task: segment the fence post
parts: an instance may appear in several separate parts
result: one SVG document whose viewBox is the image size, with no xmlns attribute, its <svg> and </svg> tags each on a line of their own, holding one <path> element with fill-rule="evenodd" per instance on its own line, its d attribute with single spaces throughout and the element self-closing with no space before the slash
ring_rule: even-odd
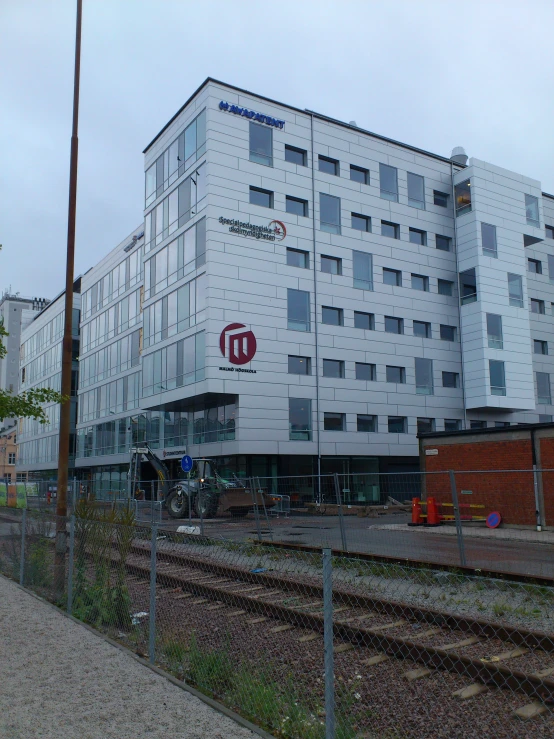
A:
<svg viewBox="0 0 554 739">
<path fill-rule="evenodd" d="M 323 548 L 323 590 L 324 612 L 324 667 L 325 693 L 326 739 L 335 739 L 335 700 L 334 677 L 333 621 L 332 558 L 330 548 Z"/>
<path fill-rule="evenodd" d="M 73 477 L 73 481 L 72 500 L 72 512 L 74 512 L 76 507 L 77 495 L 77 481 L 76 477 Z"/>
<path fill-rule="evenodd" d="M 255 488 L 254 481 L 255 483 L 254 477 L 249 479 L 250 486 L 254 507 L 254 512 L 256 523 L 258 541 L 261 542 L 262 540 L 261 529 L 259 517 L 259 513 L 257 501 L 257 494 Z"/>
<path fill-rule="evenodd" d="M 536 525 L 536 529 L 538 532 L 542 531 L 542 522 L 541 509 L 539 487 L 538 474 L 537 465 L 533 463 L 533 473 L 534 491 L 535 503 Z"/>
<path fill-rule="evenodd" d="M 69 549 L 68 578 L 67 612 L 70 616 L 72 613 L 73 589 L 74 561 L 74 552 L 75 530 L 75 515 L 73 512 L 70 518 L 70 526 Z"/>
<path fill-rule="evenodd" d="M 450 470 L 449 473 L 455 522 L 459 553 L 461 566 L 466 566 L 466 560 L 464 542 L 458 499 L 455 477 L 454 471 Z"/>
<path fill-rule="evenodd" d="M 20 585 L 23 586 L 24 584 L 25 558 L 25 550 L 26 528 L 27 509 L 25 507 L 22 512 L 22 524 L 21 543 L 20 566 Z"/>
<path fill-rule="evenodd" d="M 150 602 L 149 625 L 149 660 L 152 665 L 155 661 L 155 648 L 156 626 L 156 565 L 157 559 L 156 555 L 157 537 L 157 524 L 153 523 L 151 530 L 151 561 L 150 584 Z"/>
<path fill-rule="evenodd" d="M 341 492 L 340 490 L 339 477 L 337 473 L 334 473 L 334 480 L 339 516 L 339 524 L 341 537 L 342 547 L 343 551 L 348 552 L 346 534 L 343 514 Z"/>
</svg>

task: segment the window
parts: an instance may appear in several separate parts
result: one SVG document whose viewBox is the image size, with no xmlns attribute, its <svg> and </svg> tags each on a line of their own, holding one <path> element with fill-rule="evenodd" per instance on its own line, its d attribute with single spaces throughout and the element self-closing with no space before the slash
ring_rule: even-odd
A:
<svg viewBox="0 0 554 739">
<path fill-rule="evenodd" d="M 390 383 L 405 384 L 405 368 L 398 366 L 386 366 L 386 381 Z"/>
<path fill-rule="evenodd" d="M 408 197 L 408 205 L 421 209 L 425 209 L 424 178 L 423 176 L 418 175 L 408 172 L 407 175 Z"/>
<path fill-rule="evenodd" d="M 311 361 L 309 357 L 306 357 L 290 355 L 288 357 L 288 374 L 311 375 Z"/>
<path fill-rule="evenodd" d="M 355 365 L 356 379 L 366 381 L 376 381 L 376 364 L 362 363 L 356 362 Z"/>
<path fill-rule="evenodd" d="M 484 254 L 488 256 L 497 257 L 497 250 L 496 227 L 490 224 L 481 222 L 482 249 Z"/>
<path fill-rule="evenodd" d="M 532 313 L 541 314 L 545 314 L 545 304 L 543 300 L 535 299 L 530 299 L 531 311 Z"/>
<path fill-rule="evenodd" d="M 387 316 L 385 316 L 385 331 L 390 333 L 399 334 L 403 334 L 403 319 Z"/>
<path fill-rule="evenodd" d="M 545 234 L 546 238 L 550 239 L 554 239 L 554 226 L 546 225 L 545 228 Z"/>
<path fill-rule="evenodd" d="M 273 145 L 272 136 L 273 132 L 271 127 L 261 125 L 250 121 L 250 161 L 251 161 L 269 166 L 273 166 Z"/>
<path fill-rule="evenodd" d="M 526 218 L 527 224 L 537 227 L 540 227 L 538 198 L 537 197 L 525 194 L 525 200 Z"/>
<path fill-rule="evenodd" d="M 338 275 L 342 274 L 342 259 L 323 255 L 321 257 L 321 271 L 325 273 L 331 274 Z"/>
<path fill-rule="evenodd" d="M 364 168 L 353 165 L 350 165 L 350 180 L 358 182 L 362 184 L 369 185 L 370 181 L 369 170 Z"/>
<path fill-rule="evenodd" d="M 451 251 L 451 246 L 452 238 L 436 234 L 436 248 L 440 250 L 447 251 Z"/>
<path fill-rule="evenodd" d="M 289 288 L 287 292 L 287 308 L 288 328 L 292 330 L 308 332 L 310 329 L 310 294 L 306 291 L 291 289 Z"/>
<path fill-rule="evenodd" d="M 386 284 L 396 286 L 402 286 L 402 275 L 401 271 L 387 268 L 383 268 L 383 283 Z"/>
<path fill-rule="evenodd" d="M 320 230 L 336 234 L 340 234 L 340 198 L 321 193 L 320 194 Z"/>
<path fill-rule="evenodd" d="M 534 349 L 534 353 L 541 355 L 548 355 L 548 342 L 541 340 L 533 340 Z"/>
<path fill-rule="evenodd" d="M 419 358 L 415 358 L 415 370 L 416 390 L 416 394 L 427 395 L 433 395 L 434 391 L 433 374 L 433 364 L 431 359 Z"/>
<path fill-rule="evenodd" d="M 325 156 L 319 155 L 318 159 L 319 161 L 319 171 L 333 175 L 339 176 L 340 168 L 339 161 Z"/>
<path fill-rule="evenodd" d="M 412 289 L 423 291 L 429 291 L 429 277 L 415 274 L 411 273 L 411 285 Z"/>
<path fill-rule="evenodd" d="M 449 201 L 449 194 L 434 190 L 433 193 L 434 201 L 434 205 L 442 207 L 448 207 Z"/>
<path fill-rule="evenodd" d="M 540 404 L 544 404 L 551 405 L 551 393 L 550 376 L 548 373 L 540 372 L 536 372 L 537 398 L 537 402 Z"/>
<path fill-rule="evenodd" d="M 497 428 L 505 428 L 510 426 L 511 425 L 510 422 L 504 421 L 495 421 L 494 423 L 494 427 Z"/>
<path fill-rule="evenodd" d="M 542 274 L 542 265 L 541 261 L 533 259 L 528 259 L 528 271 L 531 273 L 538 274 Z"/>
<path fill-rule="evenodd" d="M 486 317 L 488 348 L 503 349 L 502 317 L 499 315 L 486 313 Z"/>
<path fill-rule="evenodd" d="M 311 406 L 311 399 L 289 398 L 289 436 L 290 440 L 311 440 L 312 419 Z"/>
<path fill-rule="evenodd" d="M 552 423 L 553 419 L 553 416 L 549 414 L 539 414 L 539 423 Z"/>
<path fill-rule="evenodd" d="M 438 294 L 449 296 L 453 296 L 453 287 L 454 283 L 451 281 L 440 279 L 438 279 Z"/>
<path fill-rule="evenodd" d="M 391 201 L 398 202 L 398 192 L 397 169 L 388 165 L 380 163 L 380 197 Z"/>
<path fill-rule="evenodd" d="M 490 389 L 492 395 L 505 396 L 506 394 L 505 369 L 503 361 L 493 360 L 489 360 Z"/>
<path fill-rule="evenodd" d="M 357 432 L 377 432 L 377 416 L 373 415 L 365 415 L 357 414 Z"/>
<path fill-rule="evenodd" d="M 322 323 L 330 325 L 341 326 L 343 325 L 343 310 L 339 308 L 330 307 L 326 306 L 322 306 Z"/>
<path fill-rule="evenodd" d="M 442 384 L 444 388 L 455 388 L 459 387 L 459 377 L 458 373 L 442 371 Z"/>
<path fill-rule="evenodd" d="M 409 228 L 409 242 L 420 245 L 427 245 L 427 235 L 425 231 L 420 230 L 413 228 Z"/>
<path fill-rule="evenodd" d="M 16 454 L 14 453 L 8 453 L 8 465 L 15 465 L 16 463 Z"/>
<path fill-rule="evenodd" d="M 344 370 L 344 361 L 339 360 L 323 359 L 323 377 L 334 378 L 344 378 L 345 375 Z"/>
<path fill-rule="evenodd" d="M 440 336 L 441 340 L 448 341 L 456 341 L 456 327 L 454 326 L 440 324 Z"/>
<path fill-rule="evenodd" d="M 547 255 L 548 261 L 548 269 L 549 279 L 550 283 L 554 283 L 554 256 L 550 254 Z"/>
<path fill-rule="evenodd" d="M 355 311 L 354 314 L 354 327 L 357 328 L 367 330 L 374 330 L 374 314 Z"/>
<path fill-rule="evenodd" d="M 455 185 L 454 192 L 456 208 L 456 216 L 459 216 L 467 212 L 471 211 L 472 207 L 471 194 L 471 188 L 470 181 L 469 179 Z"/>
<path fill-rule="evenodd" d="M 289 248 L 287 248 L 287 265 L 302 268 L 309 268 L 309 253 L 305 251 Z"/>
<path fill-rule="evenodd" d="M 435 431 L 435 418 L 427 418 L 417 417 L 417 433 L 427 433 Z"/>
<path fill-rule="evenodd" d="M 388 416 L 388 433 L 407 433 L 407 418 L 398 416 Z"/>
<path fill-rule="evenodd" d="M 273 193 L 274 192 L 251 186 L 250 187 L 250 204 L 252 204 L 269 208 L 273 208 Z"/>
<path fill-rule="evenodd" d="M 286 196 L 286 212 L 300 216 L 307 217 L 309 213 L 308 212 L 308 201 L 298 198 L 290 196 Z"/>
<path fill-rule="evenodd" d="M 457 431 L 461 430 L 461 420 L 457 419 L 444 419 L 444 431 Z"/>
<path fill-rule="evenodd" d="M 476 273 L 474 268 L 461 272 L 459 277 L 460 281 L 460 286 L 461 304 L 463 305 L 477 301 Z"/>
<path fill-rule="evenodd" d="M 483 429 L 487 428 L 487 423 L 486 421 L 478 420 L 470 420 L 470 428 L 473 429 Z"/>
<path fill-rule="evenodd" d="M 400 229 L 399 225 L 391 222 L 381 221 L 381 235 L 397 239 L 401 238 L 400 237 Z"/>
<path fill-rule="evenodd" d="M 345 414 L 342 413 L 324 412 L 324 431 L 344 431 L 346 426 L 345 421 Z"/>
<path fill-rule="evenodd" d="M 358 289 L 367 290 L 373 290 L 372 259 L 372 255 L 357 251 L 353 251 L 353 287 Z"/>
<path fill-rule="evenodd" d="M 425 338 L 431 338 L 431 323 L 419 321 L 413 320 L 413 335 L 418 337 Z"/>
<path fill-rule="evenodd" d="M 509 305 L 516 307 L 523 307 L 523 298 L 522 277 L 515 274 L 508 273 Z"/>
<path fill-rule="evenodd" d="M 307 151 L 299 148 L 288 145 L 285 145 L 285 161 L 298 165 L 303 166 L 307 166 Z"/>
<path fill-rule="evenodd" d="M 354 229 L 367 232 L 371 232 L 371 220 L 369 217 L 354 213 L 351 213 L 351 227 Z"/>
</svg>

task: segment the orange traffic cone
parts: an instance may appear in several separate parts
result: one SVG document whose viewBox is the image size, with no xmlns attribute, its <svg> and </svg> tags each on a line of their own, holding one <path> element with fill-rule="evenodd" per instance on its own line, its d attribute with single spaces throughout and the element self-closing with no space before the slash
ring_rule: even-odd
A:
<svg viewBox="0 0 554 739">
<path fill-rule="evenodd" d="M 408 525 L 412 526 L 423 525 L 422 509 L 420 499 L 418 498 L 412 498 L 412 520 Z"/>
</svg>

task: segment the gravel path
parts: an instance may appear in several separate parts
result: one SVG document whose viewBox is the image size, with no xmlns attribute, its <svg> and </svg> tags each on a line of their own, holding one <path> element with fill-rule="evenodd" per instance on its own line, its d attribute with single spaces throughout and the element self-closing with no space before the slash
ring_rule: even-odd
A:
<svg viewBox="0 0 554 739">
<path fill-rule="evenodd" d="M 22 591 L 10 581 L 0 575 L 0 738 L 5 739 L 142 739 L 184 739 L 206 737 L 213 739 L 240 739 L 253 738 L 257 735 L 216 711 L 195 697 L 177 687 L 89 631 L 68 619 L 54 609 Z"/>
</svg>

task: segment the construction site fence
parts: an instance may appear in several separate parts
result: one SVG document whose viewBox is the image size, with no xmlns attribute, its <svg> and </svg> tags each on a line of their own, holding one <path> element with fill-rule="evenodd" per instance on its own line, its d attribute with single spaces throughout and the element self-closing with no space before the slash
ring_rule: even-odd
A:
<svg viewBox="0 0 554 739">
<path fill-rule="evenodd" d="M 275 736 L 291 739 L 463 739 L 478 737 L 545 739 L 554 735 L 553 701 L 554 697 L 554 587 L 547 583 L 522 582 L 462 571 L 365 560 L 352 554 L 335 555 L 328 546 L 300 552 L 294 548 L 177 531 L 157 522 L 146 524 L 136 520 L 136 507 L 121 503 L 104 508 L 82 497 L 72 515 L 60 519 L 47 510 L 0 507 L 0 572 L 195 688 L 237 712 Z M 4 638 L 18 625 L 5 623 Z"/>
</svg>

